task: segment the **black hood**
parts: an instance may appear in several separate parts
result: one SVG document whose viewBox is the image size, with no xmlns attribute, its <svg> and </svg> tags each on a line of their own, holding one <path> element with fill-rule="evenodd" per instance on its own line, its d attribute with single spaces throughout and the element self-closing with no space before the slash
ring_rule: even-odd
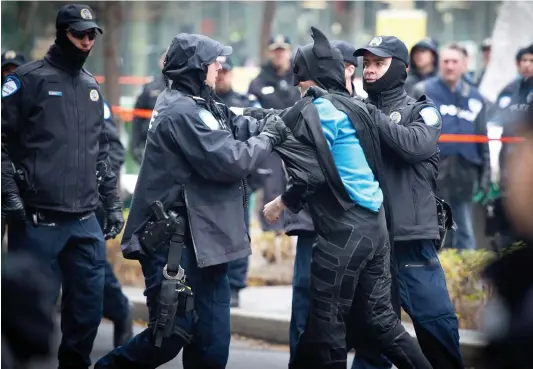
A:
<svg viewBox="0 0 533 369">
<path fill-rule="evenodd" d="M 294 59 L 293 70 L 295 77 L 295 85 L 302 81 L 312 80 L 322 88 L 328 91 L 335 91 L 344 93 L 348 93 L 345 82 L 344 65 L 344 60 L 340 51 L 331 45 L 329 41 L 324 34 L 315 27 L 311 27 L 311 36 L 314 42 L 299 48 Z"/>
<path fill-rule="evenodd" d="M 410 73 L 419 74 L 417 66 L 414 62 L 413 57 L 414 52 L 418 49 L 423 49 L 430 50 L 434 55 L 434 70 L 432 75 L 436 74 L 438 69 L 438 63 L 439 55 L 437 45 L 430 39 L 425 39 L 420 41 L 413 46 L 410 51 L 410 66 L 409 71 Z"/>
<path fill-rule="evenodd" d="M 209 87 L 205 83 L 208 65 L 212 63 L 220 56 L 229 56 L 232 52 L 231 46 L 224 46 L 220 43 L 208 37 L 202 35 L 181 33 L 174 37 L 170 45 L 166 55 L 162 72 L 165 77 L 169 80 L 169 86 L 191 96 L 205 97 L 209 96 L 211 92 Z"/>
</svg>

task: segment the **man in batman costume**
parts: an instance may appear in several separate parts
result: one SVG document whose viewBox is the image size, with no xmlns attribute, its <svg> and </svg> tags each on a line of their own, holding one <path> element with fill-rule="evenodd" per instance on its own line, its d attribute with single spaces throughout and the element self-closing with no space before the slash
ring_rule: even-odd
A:
<svg viewBox="0 0 533 369">
<path fill-rule="evenodd" d="M 346 334 L 348 329 L 364 331 L 365 340 L 384 352 L 398 368 L 431 368 L 430 364 L 402 326 L 391 305 L 390 244 L 385 213 L 387 194 L 382 171 L 379 136 L 364 104 L 351 98 L 345 86 L 343 60 L 340 50 L 332 47 L 326 38 L 317 28 L 311 27 L 314 42 L 299 49 L 294 60 L 295 85 L 307 91 L 302 100 L 279 114 L 293 134 L 275 149 L 284 162 L 292 183 L 284 194 L 265 206 L 265 218 L 274 222 L 285 208 L 297 214 L 307 203 L 318 237 L 318 244 L 314 247 L 311 268 L 311 304 L 306 328 L 300 337 L 294 354 L 289 365 L 290 369 L 306 368 L 335 369 L 346 368 L 347 350 Z M 361 313 L 355 321 L 348 319 L 352 304 L 357 304 Z M 348 342 L 349 346 L 357 346 L 358 342 Z"/>
</svg>

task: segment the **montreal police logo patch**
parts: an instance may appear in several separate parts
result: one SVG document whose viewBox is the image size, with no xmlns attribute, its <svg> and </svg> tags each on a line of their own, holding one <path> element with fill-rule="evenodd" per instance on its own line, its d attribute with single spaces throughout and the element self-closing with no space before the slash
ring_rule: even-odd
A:
<svg viewBox="0 0 533 369">
<path fill-rule="evenodd" d="M 220 125 L 218 121 L 216 119 L 209 111 L 205 110 L 201 110 L 199 113 L 200 118 L 206 126 L 207 126 L 212 130 L 216 130 L 220 129 Z"/>
<path fill-rule="evenodd" d="M 378 36 L 376 37 L 375 37 L 369 42 L 368 46 L 375 47 L 379 46 L 382 42 L 382 38 Z"/>
<path fill-rule="evenodd" d="M 430 126 L 434 126 L 438 125 L 441 119 L 439 114 L 435 108 L 431 107 L 425 107 L 427 108 L 423 108 L 420 112 L 420 114 L 425 123 Z"/>
<path fill-rule="evenodd" d="M 90 99 L 93 101 L 98 101 L 99 99 L 99 95 L 97 90 L 94 89 L 90 91 Z"/>
<path fill-rule="evenodd" d="M 503 96 L 499 99 L 498 103 L 499 107 L 503 109 L 509 106 L 511 102 L 511 97 L 509 96 Z"/>
<path fill-rule="evenodd" d="M 89 20 L 93 19 L 93 17 L 89 9 L 85 8 L 83 9 L 82 9 L 80 14 L 83 19 Z"/>
<path fill-rule="evenodd" d="M 530 91 L 527 96 L 526 99 L 527 103 L 531 103 L 533 100 L 533 91 Z"/>
<path fill-rule="evenodd" d="M 10 77 L 7 77 L 2 87 L 2 98 L 7 97 L 14 94 L 15 93 L 19 90 L 21 85 L 19 80 L 17 77 L 13 76 L 8 76 Z"/>
<path fill-rule="evenodd" d="M 401 120 L 401 114 L 398 112 L 392 112 L 389 117 L 394 123 L 399 123 Z"/>
</svg>

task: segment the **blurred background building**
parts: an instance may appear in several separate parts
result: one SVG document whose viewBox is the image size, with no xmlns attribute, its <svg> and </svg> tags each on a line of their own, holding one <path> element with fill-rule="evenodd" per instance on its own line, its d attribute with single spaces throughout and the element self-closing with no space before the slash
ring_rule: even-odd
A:
<svg viewBox="0 0 533 369">
<path fill-rule="evenodd" d="M 325 31 L 329 37 L 342 39 L 357 45 L 365 44 L 376 33 L 394 34 L 410 44 L 428 35 L 441 44 L 453 41 L 463 41 L 467 46 L 477 44 L 490 35 L 501 1 L 348 1 L 170 1 L 166 2 L 148 1 L 132 1 L 120 3 L 121 14 L 110 18 L 117 30 L 119 68 L 121 76 L 151 76 L 158 72 L 157 58 L 175 34 L 182 32 L 202 33 L 234 47 L 234 63 L 239 66 L 256 66 L 260 63 L 261 49 L 261 31 L 288 35 L 295 45 L 308 43 L 309 26 L 314 25 Z M 62 3 L 55 1 L 2 2 L 2 48 L 19 50 L 34 58 L 42 57 L 54 37 L 55 13 Z M 86 67 L 95 75 L 104 75 L 104 45 L 99 41 Z M 141 85 L 134 80 L 121 84 L 121 96 L 135 95 Z M 88 1 L 102 21 L 110 2 L 101 2 Z M 471 67 L 474 71 L 480 62 L 477 48 L 473 45 Z M 403 26 L 406 17 L 411 19 L 410 27 Z M 273 21 L 265 27 L 264 20 L 270 17 Z M 109 31 L 109 25 L 105 24 L 104 30 Z"/>
</svg>

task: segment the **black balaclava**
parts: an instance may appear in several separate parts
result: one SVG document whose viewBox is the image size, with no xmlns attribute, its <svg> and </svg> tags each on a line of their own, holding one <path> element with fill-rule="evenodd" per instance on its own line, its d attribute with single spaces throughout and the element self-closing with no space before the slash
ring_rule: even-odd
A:
<svg viewBox="0 0 533 369">
<path fill-rule="evenodd" d="M 377 95 L 383 92 L 392 90 L 399 87 L 404 85 L 407 75 L 406 66 L 403 62 L 398 59 L 393 57 L 391 61 L 391 65 L 384 75 L 375 82 L 369 83 L 363 78 L 363 87 L 366 92 L 370 95 Z"/>
<path fill-rule="evenodd" d="M 294 85 L 304 81 L 312 80 L 320 87 L 328 91 L 334 91 L 348 94 L 345 84 L 344 65 L 342 54 L 337 48 L 331 46 L 330 42 L 322 32 L 315 27 L 311 27 L 311 36 L 314 42 L 299 48 L 294 59 L 293 67 L 294 77 Z"/>
<path fill-rule="evenodd" d="M 90 50 L 86 52 L 79 49 L 68 39 L 67 34 L 67 28 L 61 28 L 56 30 L 56 35 L 55 44 L 60 50 L 63 55 L 63 60 L 59 61 L 63 64 L 74 70 L 80 70 L 83 66 L 90 53 Z"/>
</svg>

